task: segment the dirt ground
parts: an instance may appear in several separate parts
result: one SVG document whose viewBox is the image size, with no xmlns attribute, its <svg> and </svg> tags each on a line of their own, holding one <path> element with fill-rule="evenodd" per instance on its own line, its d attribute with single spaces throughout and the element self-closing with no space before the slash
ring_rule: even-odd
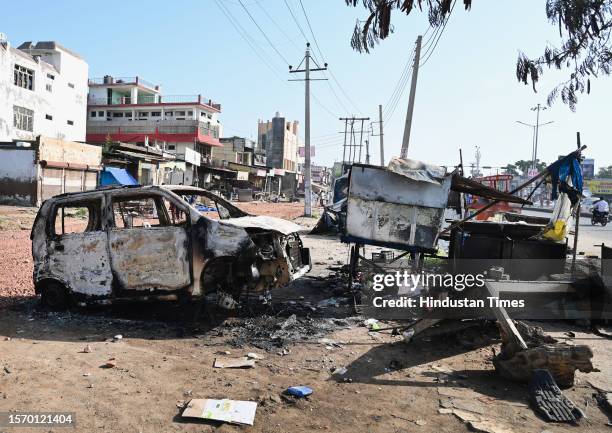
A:
<svg viewBox="0 0 612 433">
<path fill-rule="evenodd" d="M 609 419 L 592 396 L 599 389 L 612 393 L 612 344 L 568 323 L 538 323 L 554 336 L 572 344 L 588 344 L 594 352 L 593 362 L 598 371 L 587 374 L 578 373 L 576 386 L 563 392 L 587 415 L 579 426 L 547 424 L 529 407 L 527 386 L 502 379 L 496 374 L 490 359 L 499 349 L 498 331 L 488 322 L 458 333 L 432 336 L 406 343 L 389 333 L 369 333 L 361 323 L 364 318 L 352 316 L 349 299 L 342 295 L 343 281 L 337 270 L 347 260 L 347 246 L 332 237 L 303 235 L 305 245 L 311 248 L 314 267 L 309 275 L 275 294 L 280 302 L 261 317 L 228 319 L 216 325 L 186 322 L 181 310 L 171 305 L 121 306 L 111 309 L 84 309 L 59 313 L 41 311 L 33 297 L 29 229 L 34 216 L 32 210 L 0 206 L 0 256 L 3 262 L 0 272 L 0 411 L 64 411 L 76 413 L 76 431 L 83 432 L 342 432 L 461 432 L 474 430 L 455 415 L 438 413 L 442 405 L 466 408 L 469 416 L 495 422 L 500 432 L 610 432 Z M 253 427 L 181 419 L 181 406 L 192 398 L 226 398 L 259 402 Z M 296 218 L 303 212 L 300 204 L 256 204 L 243 206 L 248 212 Z M 216 356 L 236 356 L 254 352 L 262 356 L 251 369 L 213 369 Z M 313 395 L 302 400 L 283 396 L 284 389 L 297 384 L 312 387 Z M 0 432 L 38 432 L 50 429 L 0 428 Z M 315 221 L 299 217 L 296 221 L 311 227 Z M 346 368 L 345 374 L 332 374 L 333 368 Z M 100 368 L 113 358 L 115 368 Z"/>
</svg>

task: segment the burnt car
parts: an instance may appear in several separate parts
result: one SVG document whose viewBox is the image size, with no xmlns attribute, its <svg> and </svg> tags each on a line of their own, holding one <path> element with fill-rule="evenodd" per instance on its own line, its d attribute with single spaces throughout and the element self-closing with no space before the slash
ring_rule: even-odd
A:
<svg viewBox="0 0 612 433">
<path fill-rule="evenodd" d="M 37 214 L 31 234 L 34 265 L 33 279 L 36 292 L 48 307 L 58 309 L 69 306 L 73 301 L 81 305 L 93 303 L 107 304 L 117 300 L 198 300 L 227 309 L 237 308 L 243 300 L 254 298 L 267 300 L 271 289 L 285 285 L 309 271 L 311 264 L 309 248 L 304 248 L 298 232 L 301 226 L 282 219 L 266 216 L 253 216 L 241 210 L 226 200 L 204 189 L 184 186 L 147 186 L 143 187 L 119 187 L 59 195 L 45 201 Z"/>
</svg>

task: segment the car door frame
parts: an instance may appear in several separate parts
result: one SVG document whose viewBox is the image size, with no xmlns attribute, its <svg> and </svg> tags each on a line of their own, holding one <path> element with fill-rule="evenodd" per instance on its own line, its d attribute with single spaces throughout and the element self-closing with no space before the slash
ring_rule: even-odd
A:
<svg viewBox="0 0 612 433">
<path fill-rule="evenodd" d="M 60 198 L 53 203 L 49 212 L 50 218 L 47 219 L 46 235 L 46 243 L 48 262 L 46 275 L 59 281 L 75 296 L 84 296 L 90 298 L 106 298 L 112 294 L 112 273 L 108 248 L 108 235 L 105 216 L 106 198 L 104 194 L 97 194 L 92 196 Z M 53 262 L 57 265 L 58 261 L 52 259 L 59 254 L 65 254 L 65 244 L 66 240 L 70 241 L 72 237 L 80 237 L 85 238 L 91 236 L 91 233 L 103 234 L 101 241 L 104 253 L 100 253 L 101 263 L 106 263 L 108 267 L 107 281 L 101 281 L 100 287 L 94 288 L 90 287 L 87 291 L 81 288 L 66 274 L 86 270 L 85 263 L 75 260 L 75 269 L 64 269 L 69 265 L 65 263 L 62 270 L 53 269 Z M 82 204 L 96 201 L 100 202 L 98 229 L 81 232 L 57 234 L 55 230 L 55 223 L 61 208 L 70 207 L 78 207 Z M 82 251 L 81 258 L 92 250 L 86 249 Z M 92 281 L 83 275 L 81 279 Z M 89 274 L 90 278 L 96 276 Z"/>
<path fill-rule="evenodd" d="M 120 298 L 128 298 L 149 296 L 151 297 L 173 295 L 181 295 L 182 291 L 187 291 L 192 287 L 194 282 L 193 267 L 193 262 L 190 215 L 187 204 L 177 200 L 164 190 L 151 187 L 151 188 L 131 190 L 127 189 L 116 191 L 110 191 L 106 193 L 107 198 L 104 211 L 105 215 L 108 244 L 109 258 L 113 275 L 113 282 L 112 287 L 115 297 Z M 165 290 L 153 291 L 138 289 L 132 289 L 123 287 L 116 272 L 117 268 L 113 262 L 112 245 L 111 246 L 112 238 L 111 234 L 114 229 L 124 229 L 116 226 L 113 205 L 117 199 L 128 199 L 150 198 L 154 199 L 160 222 L 162 224 L 162 217 L 159 216 L 161 210 L 163 217 L 164 225 L 159 227 L 181 227 L 185 232 L 187 241 L 186 250 L 186 254 L 189 277 L 189 283 L 183 287 L 175 290 Z M 185 223 L 180 225 L 172 223 L 165 205 L 164 206 L 163 199 L 174 202 L 174 204 L 180 207 L 187 215 Z"/>
</svg>

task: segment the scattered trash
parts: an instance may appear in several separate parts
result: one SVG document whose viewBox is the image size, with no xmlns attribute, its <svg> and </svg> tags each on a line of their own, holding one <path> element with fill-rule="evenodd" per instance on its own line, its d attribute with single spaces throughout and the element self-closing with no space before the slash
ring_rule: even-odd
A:
<svg viewBox="0 0 612 433">
<path fill-rule="evenodd" d="M 532 402 L 537 412 L 546 420 L 552 422 L 562 422 L 571 423 L 579 421 L 584 415 L 581 410 L 574 405 L 568 398 L 564 396 L 554 380 L 550 372 L 544 369 L 534 369 L 533 372 L 532 380 L 529 386 Z"/>
<path fill-rule="evenodd" d="M 93 351 L 93 350 L 90 345 L 86 345 L 81 352 L 82 353 L 92 353 Z"/>
<path fill-rule="evenodd" d="M 335 375 L 339 375 L 341 376 L 347 373 L 348 371 L 349 370 L 345 367 L 337 367 L 332 370 L 332 374 Z"/>
<path fill-rule="evenodd" d="M 403 338 L 406 343 L 410 342 L 415 333 L 414 328 L 413 330 L 412 328 L 407 330 L 402 333 Z"/>
<path fill-rule="evenodd" d="M 123 336 L 120 334 L 118 334 L 113 337 L 112 341 L 115 342 L 119 341 L 123 339 Z"/>
<path fill-rule="evenodd" d="M 91 373 L 84 373 L 83 375 L 84 377 L 88 377 L 91 376 Z"/>
<path fill-rule="evenodd" d="M 260 360 L 264 359 L 264 357 L 256 353 L 252 352 L 248 353 L 247 353 L 246 357 L 250 359 Z"/>
<path fill-rule="evenodd" d="M 215 368 L 250 368 L 255 367 L 255 360 L 247 357 L 243 357 L 239 358 L 215 358 L 213 366 Z"/>
<path fill-rule="evenodd" d="M 464 422 L 481 421 L 481 417 L 477 414 L 470 412 L 458 409 L 450 408 L 441 408 L 437 410 L 441 414 L 452 414 Z"/>
<path fill-rule="evenodd" d="M 468 423 L 471 429 L 477 432 L 484 433 L 515 433 L 510 427 L 494 421 L 486 420 L 481 421 L 472 421 Z"/>
<path fill-rule="evenodd" d="M 110 369 L 111 368 L 115 368 L 116 366 L 116 362 L 114 358 L 113 358 L 111 359 L 110 359 L 105 363 L 100 366 L 100 368 Z"/>
<path fill-rule="evenodd" d="M 182 417 L 191 418 L 207 419 L 242 425 L 253 425 L 257 406 L 257 402 L 231 400 L 227 399 L 218 400 L 212 399 L 192 399 L 186 406 L 182 413 Z"/>
<path fill-rule="evenodd" d="M 8 366 L 4 366 L 3 368 L 6 373 L 8 374 L 12 373 L 12 371 Z"/>
<path fill-rule="evenodd" d="M 189 397 L 192 396 L 192 392 L 194 391 L 191 390 L 187 390 L 183 392 L 183 394 L 185 397 Z"/>
<path fill-rule="evenodd" d="M 313 391 L 311 388 L 304 386 L 292 386 L 285 391 L 289 394 L 299 398 L 305 397 L 311 395 Z"/>
<path fill-rule="evenodd" d="M 373 330 L 379 330 L 380 328 L 379 320 L 371 318 L 370 319 L 366 319 L 363 323 L 368 329 Z"/>
<path fill-rule="evenodd" d="M 219 351 L 215 352 L 215 354 L 220 355 L 231 355 L 231 352 L 228 350 L 224 351 Z"/>
</svg>

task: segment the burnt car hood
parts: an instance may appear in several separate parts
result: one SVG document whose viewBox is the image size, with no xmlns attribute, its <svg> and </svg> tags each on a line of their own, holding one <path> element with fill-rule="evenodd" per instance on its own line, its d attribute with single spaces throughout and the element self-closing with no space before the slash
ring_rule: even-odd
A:
<svg viewBox="0 0 612 433">
<path fill-rule="evenodd" d="M 285 235 L 296 233 L 304 229 L 302 226 L 283 219 L 269 216 L 246 216 L 242 217 L 239 217 L 220 220 L 219 223 L 245 229 L 260 229 L 264 230 L 275 231 Z"/>
</svg>

